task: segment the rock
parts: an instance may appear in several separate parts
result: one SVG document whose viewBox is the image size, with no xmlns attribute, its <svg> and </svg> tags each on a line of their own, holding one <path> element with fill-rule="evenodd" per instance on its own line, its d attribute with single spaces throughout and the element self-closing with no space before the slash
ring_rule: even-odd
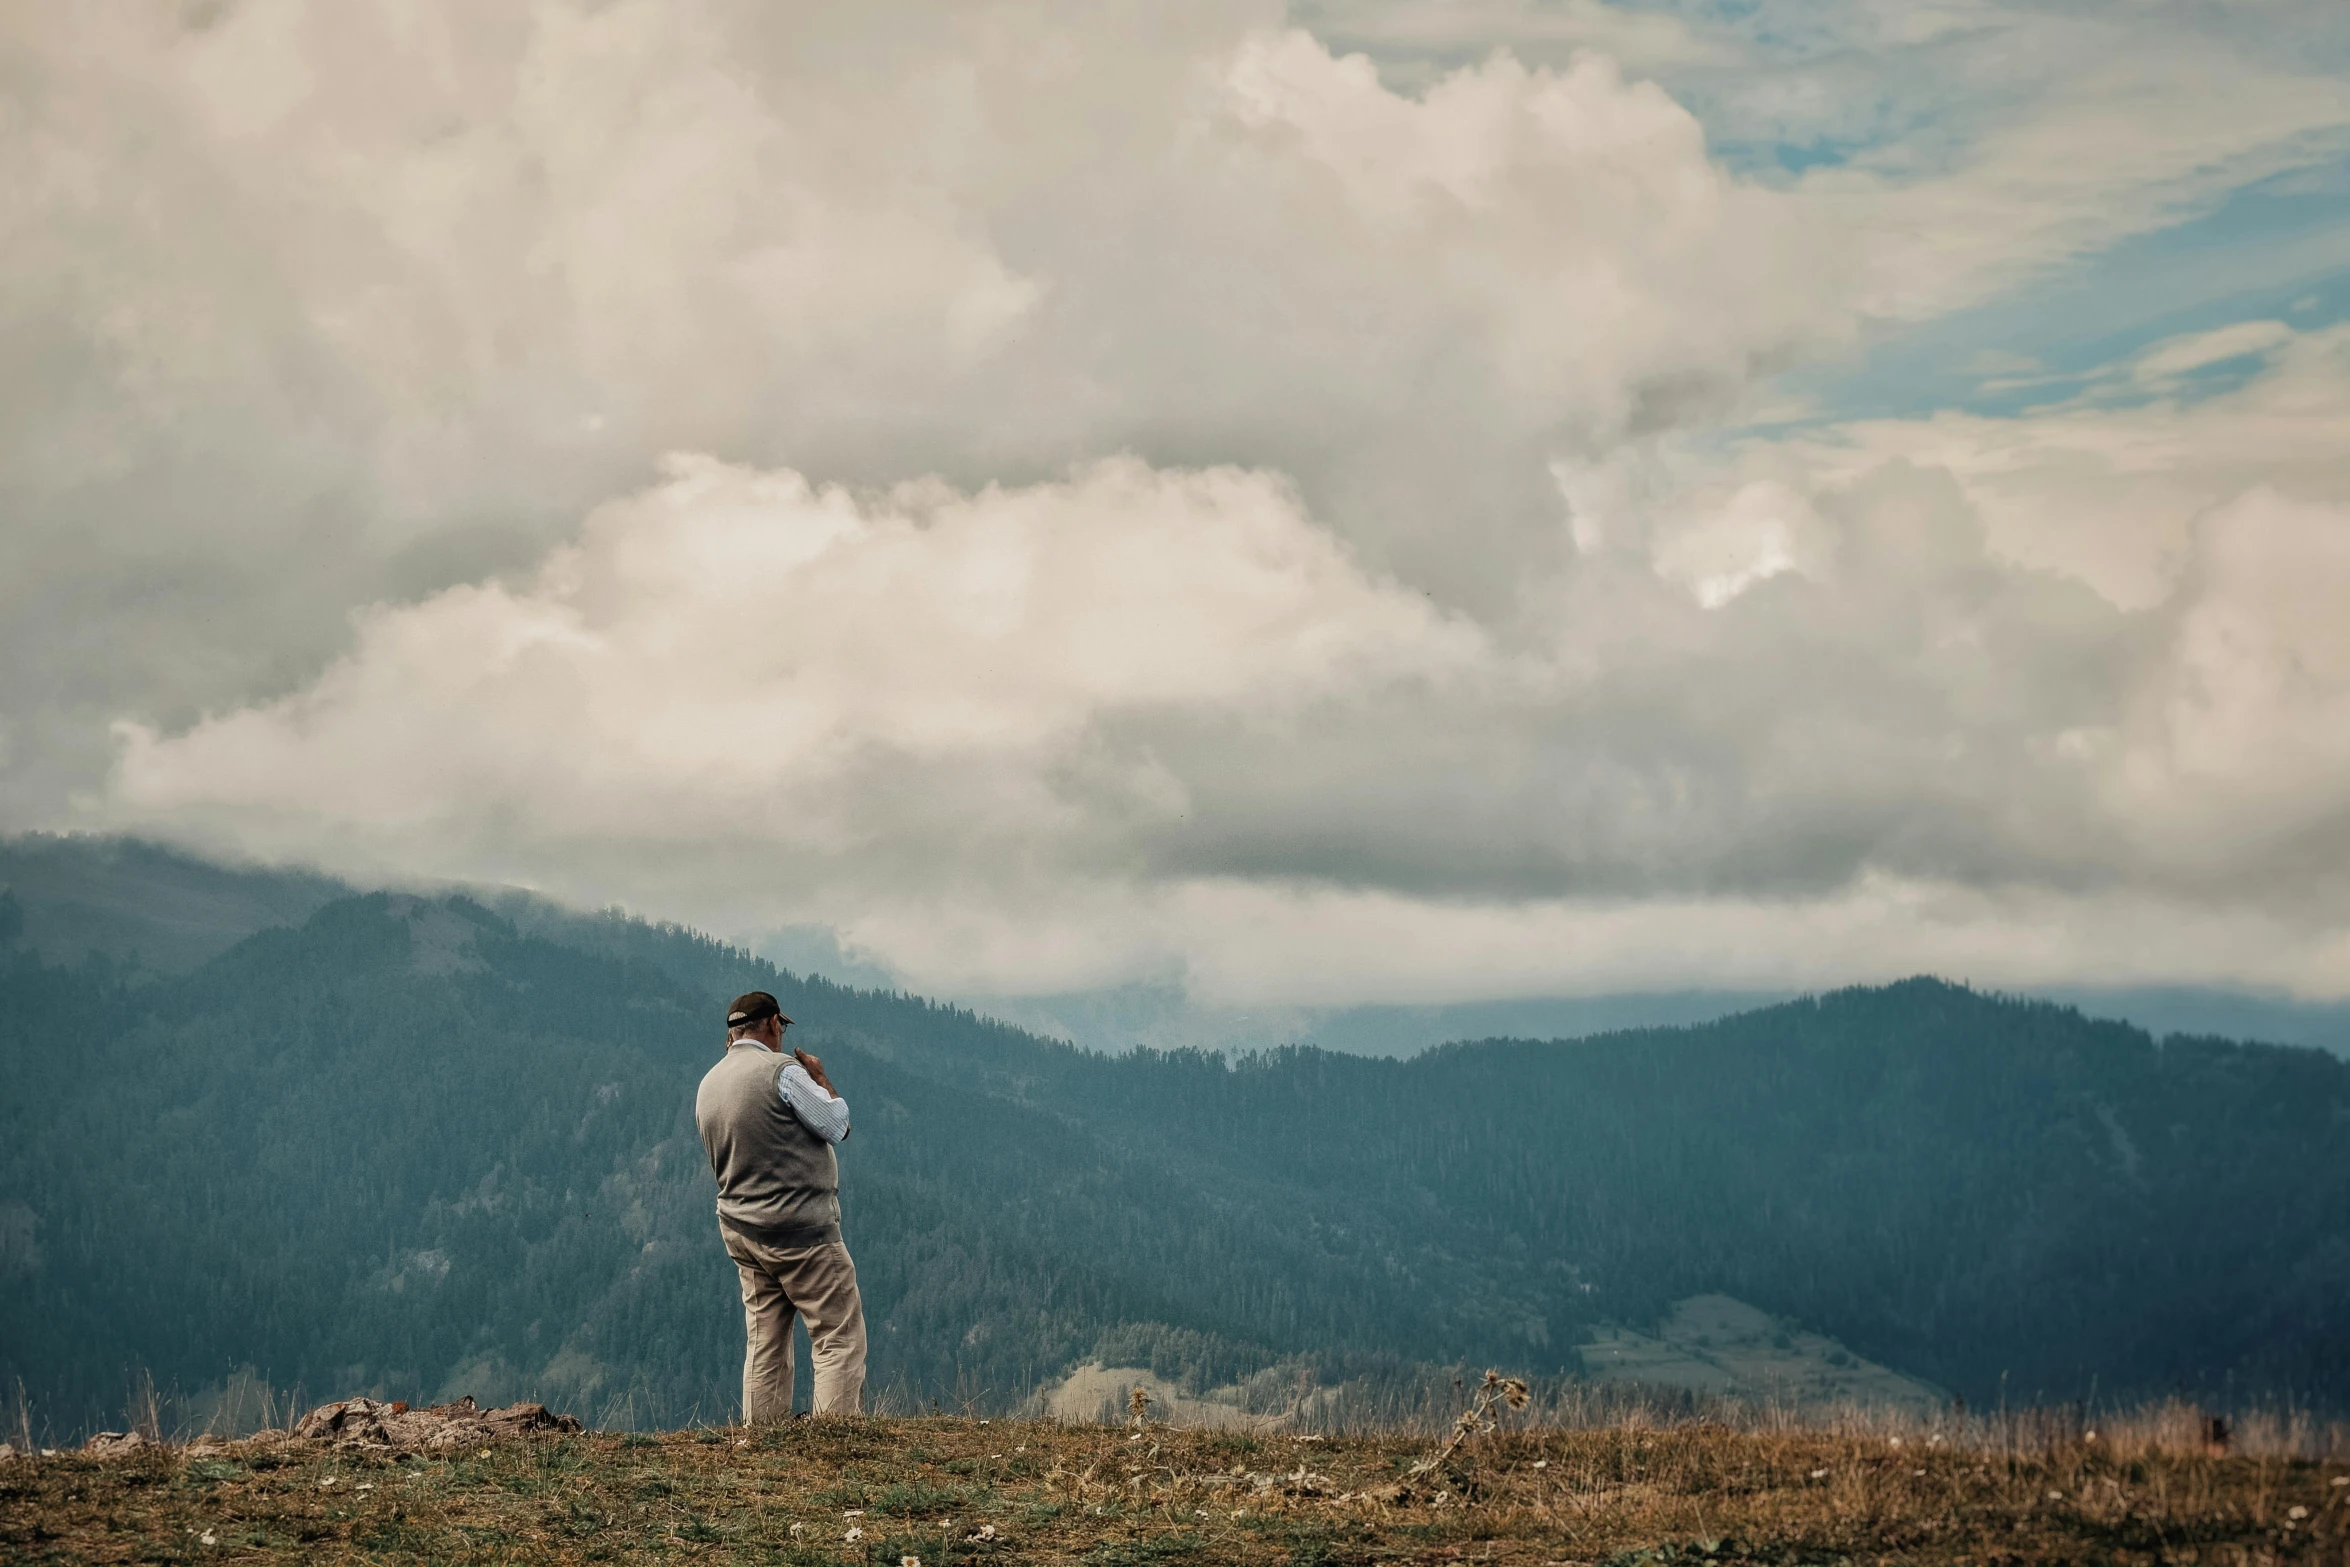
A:
<svg viewBox="0 0 2350 1567">
<path fill-rule="evenodd" d="M 551 1414 L 541 1403 L 521 1403 L 483 1412 L 471 1397 L 427 1409 L 414 1409 L 403 1402 L 386 1402 L 360 1397 L 320 1406 L 298 1421 L 291 1432 L 294 1437 L 330 1442 L 339 1447 L 373 1448 L 393 1452 L 453 1449 L 543 1432 L 568 1433 L 580 1431 L 583 1425 L 572 1416 Z"/>
<path fill-rule="evenodd" d="M 140 1432 L 132 1431 L 127 1433 L 113 1432 L 101 1432 L 94 1435 L 85 1443 L 84 1452 L 90 1456 L 109 1459 L 131 1456 L 159 1445 Z"/>
<path fill-rule="evenodd" d="M 542 1403 L 518 1403 L 488 1412 L 483 1418 L 496 1435 L 513 1436 L 548 1431 L 563 1433 L 576 1433 L 584 1428 L 576 1417 L 552 1414 Z"/>
<path fill-rule="evenodd" d="M 386 1418 L 398 1418 L 392 1404 L 362 1397 L 322 1405 L 303 1416 L 291 1429 L 291 1435 L 300 1438 L 353 1444 L 392 1445 L 395 1433 L 385 1425 Z"/>
</svg>

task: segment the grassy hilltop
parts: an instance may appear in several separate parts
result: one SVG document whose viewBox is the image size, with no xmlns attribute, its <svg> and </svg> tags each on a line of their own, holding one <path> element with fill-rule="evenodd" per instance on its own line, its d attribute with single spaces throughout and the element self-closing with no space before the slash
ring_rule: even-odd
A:
<svg viewBox="0 0 2350 1567">
<path fill-rule="evenodd" d="M 1428 1437 L 1332 1438 L 932 1418 L 509 1441 L 448 1456 L 391 1458 L 289 1441 L 146 1451 L 117 1461 L 70 1455 L 0 1463 L 0 1555 L 11 1561 L 708 1561 L 944 1567 L 993 1562 L 1328 1564 L 1396 1561 L 1521 1563 L 2162 1562 L 2342 1561 L 2350 1534 L 2350 1467 L 2286 1457 L 2211 1457 L 2177 1430 L 2075 1432 L 2034 1444 L 1798 1431 L 1740 1433 L 1719 1425 L 1493 1432 L 1471 1440 L 1453 1462 L 1417 1479 L 1411 1469 L 1436 1446 Z"/>
</svg>

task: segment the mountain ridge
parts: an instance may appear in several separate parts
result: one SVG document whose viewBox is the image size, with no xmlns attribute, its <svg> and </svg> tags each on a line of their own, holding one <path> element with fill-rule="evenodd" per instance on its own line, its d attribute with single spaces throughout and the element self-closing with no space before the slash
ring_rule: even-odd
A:
<svg viewBox="0 0 2350 1567">
<path fill-rule="evenodd" d="M 609 1423 L 658 1423 L 727 1407 L 740 1334 L 688 1109 L 724 996 L 758 983 L 778 992 L 857 1107 L 844 1197 L 874 1325 L 876 1386 L 1012 1408 L 1083 1360 L 1144 1365 L 1193 1391 L 1269 1374 L 1374 1385 L 1470 1358 L 1564 1376 L 1599 1323 L 1644 1327 L 1690 1296 L 1721 1292 L 1972 1399 L 2204 1392 L 2344 1401 L 2350 1069 L 2321 1052 L 2173 1038 L 1926 979 L 1807 998 L 1715 1023 L 1563 1041 L 1465 1041 L 1400 1062 L 1291 1046 L 1229 1059 L 1194 1051 L 1095 1054 L 937 1003 L 792 975 L 705 936 L 611 916 L 543 916 L 539 932 L 467 898 L 369 894 L 332 901 L 298 927 L 260 931 L 187 975 L 46 962 L 20 943 L 1 961 L 0 1232 L 12 1282 L 0 1312 L 0 1374 L 95 1422 L 135 1367 L 195 1388 L 244 1368 L 320 1391 L 547 1399 Z"/>
<path fill-rule="evenodd" d="M 470 897 L 529 930 L 558 932 L 569 941 L 614 912 L 581 913 L 525 889 L 432 882 L 370 888 L 307 870 L 210 860 L 163 844 L 118 836 L 34 833 L 0 838 L 0 896 L 19 892 L 28 941 L 52 961 L 76 963 L 92 950 L 167 972 L 181 972 L 268 925 L 298 923 L 327 900 L 373 890 Z M 1360 1055 L 1406 1057 L 1451 1041 L 1492 1037 L 1561 1038 L 1710 1021 L 1796 997 L 1794 991 L 1682 990 L 1430 1004 L 1240 1007 L 1198 1001 L 1180 986 L 1124 985 L 1075 994 L 960 997 L 950 1002 L 1028 1032 L 1115 1054 L 1139 1046 L 1238 1053 L 1297 1042 Z M 2205 987 L 2047 985 L 2016 993 L 2076 1007 L 2089 1016 L 2132 1022 L 2159 1038 L 2173 1033 L 2319 1047 L 2350 1058 L 2350 1003 Z M 898 991 L 886 975 L 843 954 L 828 932 L 800 926 L 753 944 L 724 943 L 796 976 L 821 977 L 848 990 Z M 650 920 L 653 928 L 687 930 L 673 922 Z"/>
</svg>

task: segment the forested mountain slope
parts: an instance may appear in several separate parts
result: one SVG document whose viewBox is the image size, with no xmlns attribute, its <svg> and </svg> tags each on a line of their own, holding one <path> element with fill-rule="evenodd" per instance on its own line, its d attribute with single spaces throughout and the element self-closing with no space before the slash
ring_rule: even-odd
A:
<svg viewBox="0 0 2350 1567">
<path fill-rule="evenodd" d="M 48 962 L 0 931 L 0 1364 L 64 1424 L 117 1408 L 132 1369 L 194 1389 L 243 1366 L 317 1392 L 546 1397 L 602 1421 L 668 1422 L 730 1406 L 741 1333 L 689 1106 L 728 995 L 755 983 L 777 991 L 854 1105 L 858 1130 L 842 1152 L 848 1232 L 868 1295 L 876 1385 L 1005 1405 L 1090 1353 L 1151 1360 L 1193 1381 L 1226 1381 L 1287 1359 L 1332 1378 L 1460 1358 L 1541 1373 L 1569 1368 L 1594 1323 L 1651 1321 L 1679 1296 L 1729 1293 L 1975 1400 L 2188 1391 L 2350 1403 L 2350 1068 L 2318 1052 L 2172 1039 L 1922 980 L 1784 1005 L 1703 1026 L 1547 1044 L 1490 1040 L 1396 1062 L 1291 1050 L 1234 1064 L 1195 1055 L 1095 1056 L 920 1000 L 794 979 L 686 931 L 525 910 L 529 931 L 470 902 L 372 896 L 330 902 L 297 929 L 264 930 L 185 976 Z"/>
</svg>

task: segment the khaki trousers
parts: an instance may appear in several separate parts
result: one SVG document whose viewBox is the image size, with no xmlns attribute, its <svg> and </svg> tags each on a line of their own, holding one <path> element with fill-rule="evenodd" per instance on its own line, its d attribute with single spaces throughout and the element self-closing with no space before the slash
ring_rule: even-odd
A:
<svg viewBox="0 0 2350 1567">
<path fill-rule="evenodd" d="M 720 1225 L 726 1248 L 739 1271 L 747 1331 L 742 1396 L 745 1424 L 790 1419 L 794 1387 L 792 1328 L 795 1315 L 806 1317 L 811 1342 L 813 1373 L 813 1412 L 818 1415 L 861 1414 L 867 1339 L 853 1261 L 839 1237 L 804 1245 L 772 1246 Z"/>
</svg>

